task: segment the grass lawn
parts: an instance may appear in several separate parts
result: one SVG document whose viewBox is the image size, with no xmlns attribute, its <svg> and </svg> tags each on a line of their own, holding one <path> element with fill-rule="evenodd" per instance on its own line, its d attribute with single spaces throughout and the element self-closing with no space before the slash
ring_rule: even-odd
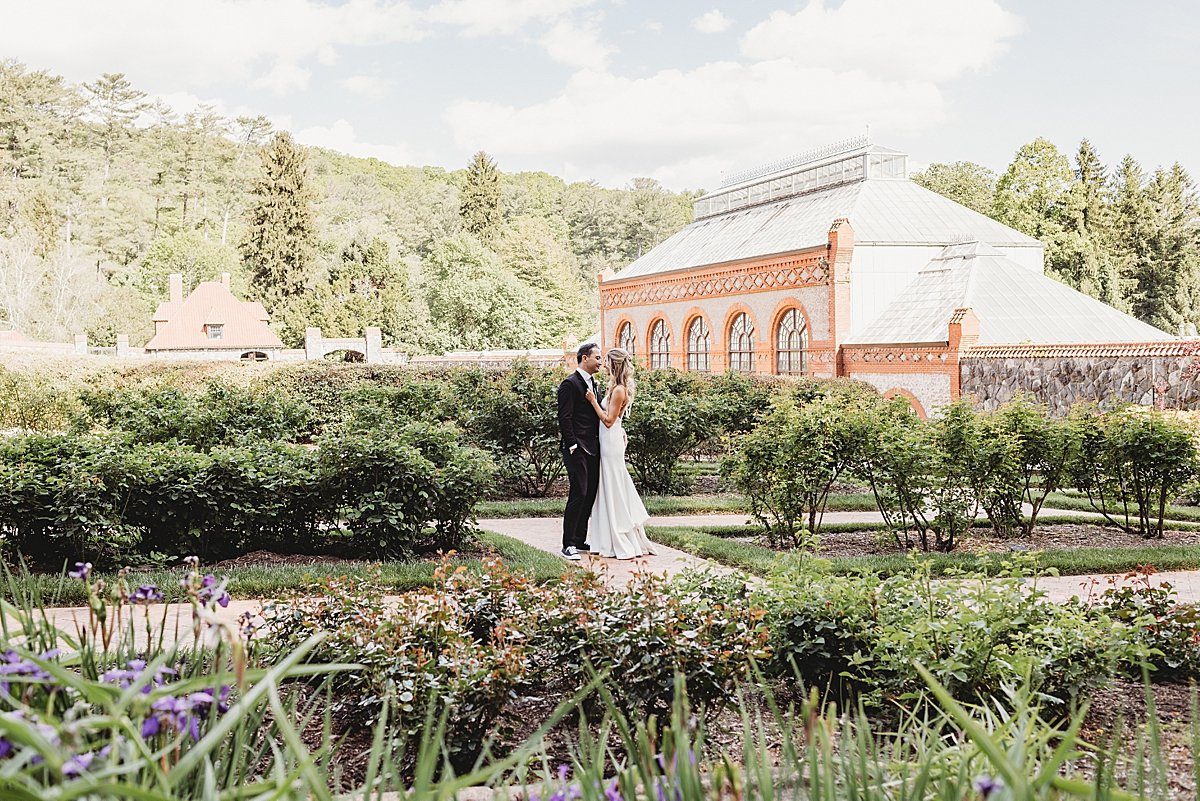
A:
<svg viewBox="0 0 1200 801">
<path fill-rule="evenodd" d="M 1038 566 L 1055 569 L 1062 575 L 1124 572 L 1138 565 L 1149 564 L 1160 570 L 1200 569 L 1200 545 L 1148 545 L 1135 548 L 1082 548 L 1046 550 L 1037 554 Z M 666 527 L 650 527 L 647 532 L 653 541 L 759 575 L 766 575 L 784 559 L 785 555 L 764 546 L 729 539 L 753 530 L 746 527 L 719 527 L 706 528 Z M 915 563 L 931 563 L 934 575 L 942 575 L 957 571 L 981 571 L 996 572 L 1004 561 L 1013 555 L 1008 553 L 976 554 L 964 553 L 937 553 L 910 555 L 902 554 L 875 556 L 818 558 L 835 574 L 869 573 L 890 575 L 911 571 Z M 868 525 L 843 526 L 850 530 L 874 530 Z M 1076 518 L 1055 519 L 1061 522 L 1084 522 Z"/>
<path fill-rule="evenodd" d="M 260 566 L 250 566 L 225 569 L 203 569 L 228 579 L 227 590 L 234 599 L 268 598 L 295 590 L 311 589 L 319 579 L 329 576 L 367 577 L 378 571 L 380 586 L 398 592 L 431 585 L 438 558 L 432 557 L 406 562 L 393 561 L 375 563 Z M 499 555 L 510 569 L 527 571 L 541 582 L 559 578 L 565 566 L 562 559 L 503 535 L 490 532 L 479 532 L 477 538 L 481 545 Z M 28 587 L 40 596 L 46 606 L 70 606 L 83 604 L 86 600 L 81 583 L 55 575 L 38 574 L 30 577 Z M 131 589 L 141 584 L 154 584 L 165 593 L 167 601 L 182 601 L 180 583 L 182 568 L 131 572 L 127 579 Z M 482 562 L 474 556 L 454 559 L 455 563 L 477 569 Z M 1 597 L 7 601 L 14 601 L 11 585 L 4 587 Z M 109 582 L 115 579 L 113 575 L 97 574 Z M 25 580 L 15 579 L 24 588 Z"/>
<path fill-rule="evenodd" d="M 1056 492 L 1048 495 L 1044 505 L 1053 509 L 1080 510 L 1093 512 L 1097 511 L 1085 496 L 1075 492 L 1066 493 Z M 1165 520 L 1191 521 L 1200 522 L 1200 508 L 1191 506 L 1168 505 L 1165 510 Z M 1116 519 L 1120 520 L 1124 513 L 1121 508 L 1109 506 L 1109 513 Z M 1137 516 L 1136 506 L 1131 506 L 1129 512 L 1132 521 L 1136 524 Z"/>
</svg>

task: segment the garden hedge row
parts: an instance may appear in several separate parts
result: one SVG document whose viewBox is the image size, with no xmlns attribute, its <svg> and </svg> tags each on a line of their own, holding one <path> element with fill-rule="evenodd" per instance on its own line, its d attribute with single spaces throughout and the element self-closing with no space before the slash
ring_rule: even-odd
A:
<svg viewBox="0 0 1200 801">
<path fill-rule="evenodd" d="M 384 433 L 341 434 L 320 442 L 316 448 L 259 440 L 202 449 L 185 442 L 142 442 L 122 431 L 99 434 L 37 434 L 15 437 L 0 443 L 0 524 L 5 548 L 17 550 L 41 566 L 60 566 L 64 561 L 82 559 L 99 563 L 153 562 L 194 553 L 209 561 L 263 548 L 290 550 L 317 545 L 324 539 L 357 556 L 396 556 L 424 549 L 459 547 L 463 541 L 474 503 L 490 482 L 492 467 L 484 453 L 461 445 L 452 426 L 416 423 Z"/>
</svg>

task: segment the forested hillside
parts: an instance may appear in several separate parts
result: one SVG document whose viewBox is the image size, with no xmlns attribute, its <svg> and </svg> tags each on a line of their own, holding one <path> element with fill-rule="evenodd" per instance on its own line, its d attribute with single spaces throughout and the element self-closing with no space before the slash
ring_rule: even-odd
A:
<svg viewBox="0 0 1200 801">
<path fill-rule="evenodd" d="M 1193 334 L 1200 319 L 1200 205 L 1192 179 L 1179 163 L 1147 171 L 1130 154 L 1123 157 L 1114 169 L 1107 167 L 1088 139 L 1081 142 L 1072 159 L 1047 140 L 1039 138 L 1021 147 L 1004 173 L 998 177 L 984 166 L 968 162 L 933 164 L 913 180 L 1045 242 L 1047 273 L 1071 286 L 1107 302 L 1169 332 Z"/>
<path fill-rule="evenodd" d="M 586 337 L 597 329 L 595 273 L 619 268 L 691 220 L 691 195 L 668 192 L 651 179 L 635 179 L 627 189 L 611 190 L 589 183 L 569 183 L 545 173 L 504 174 L 483 153 L 461 170 L 399 166 L 296 145 L 263 117 L 226 119 L 206 109 L 183 115 L 148 100 L 121 75 L 106 75 L 80 86 L 9 60 L 0 64 L 0 319 L 34 338 L 64 339 L 85 330 L 93 343 L 112 344 L 117 332 L 128 332 L 136 346 L 152 335 L 151 311 L 167 295 L 167 275 L 182 271 L 186 287 L 229 271 L 240 294 L 264 300 L 285 343 L 299 345 L 305 325 L 319 325 L 328 336 L 359 335 L 365 325 L 381 325 L 387 343 L 417 352 L 459 348 L 555 346 L 566 336 Z"/>
<path fill-rule="evenodd" d="M 297 145 L 262 117 L 224 118 L 205 108 L 180 116 L 113 73 L 76 87 L 50 73 L 0 60 L 0 322 L 41 339 L 64 339 L 85 330 L 94 344 L 112 344 L 118 332 L 128 332 L 135 347 L 150 337 L 152 310 L 167 295 L 167 275 L 182 271 L 187 288 L 228 270 L 240 295 L 264 301 L 285 344 L 299 345 L 306 325 L 320 326 L 328 336 L 359 335 L 365 325 L 380 325 L 386 343 L 422 353 L 465 348 L 557 346 L 564 337 L 585 337 L 597 329 L 595 274 L 604 269 L 619 269 L 690 221 L 692 193 L 670 193 L 651 179 L 637 179 L 621 190 L 565 181 L 545 173 L 505 174 L 482 152 L 460 170 L 395 165 Z M 1110 170 L 1085 139 L 1072 160 L 1043 138 L 1022 146 L 1002 176 L 974 163 L 932 164 L 915 181 L 1045 241 L 1049 274 L 1171 332 L 1184 331 L 1200 317 L 1200 205 L 1190 178 L 1180 165 L 1146 171 L 1129 155 Z"/>
</svg>

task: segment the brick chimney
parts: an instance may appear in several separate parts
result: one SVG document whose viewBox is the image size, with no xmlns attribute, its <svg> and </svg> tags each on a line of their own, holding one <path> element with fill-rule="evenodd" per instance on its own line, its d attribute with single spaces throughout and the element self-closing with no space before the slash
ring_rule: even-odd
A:
<svg viewBox="0 0 1200 801">
<path fill-rule="evenodd" d="M 181 273 L 174 273 L 170 275 L 170 302 L 175 303 L 181 303 L 183 299 L 183 277 Z"/>
<path fill-rule="evenodd" d="M 221 283 L 224 288 L 228 290 L 230 287 L 230 272 L 221 272 Z"/>
</svg>

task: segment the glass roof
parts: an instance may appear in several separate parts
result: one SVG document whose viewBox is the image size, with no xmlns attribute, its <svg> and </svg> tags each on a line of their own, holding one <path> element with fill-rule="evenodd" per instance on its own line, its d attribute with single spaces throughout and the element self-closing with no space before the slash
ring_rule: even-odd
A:
<svg viewBox="0 0 1200 801">
<path fill-rule="evenodd" d="M 724 181 L 721 189 L 697 199 L 694 204 L 694 218 L 699 219 L 709 217 L 870 178 L 887 179 L 907 179 L 906 155 L 894 150 L 872 145 L 865 136 L 850 139 L 761 167 L 735 174 Z"/>
</svg>

